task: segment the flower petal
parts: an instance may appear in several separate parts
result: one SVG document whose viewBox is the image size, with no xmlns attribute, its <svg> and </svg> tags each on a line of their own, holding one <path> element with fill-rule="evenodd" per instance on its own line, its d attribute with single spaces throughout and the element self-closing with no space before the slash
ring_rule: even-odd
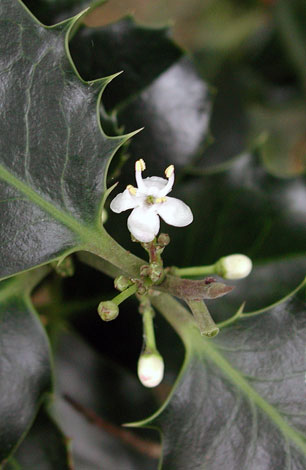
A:
<svg viewBox="0 0 306 470">
<path fill-rule="evenodd" d="M 193 221 L 193 215 L 190 208 L 182 201 L 176 198 L 167 197 L 165 202 L 158 204 L 158 213 L 163 219 L 167 223 L 174 226 L 181 227 L 188 225 Z"/>
<path fill-rule="evenodd" d="M 139 204 L 139 200 L 135 194 L 135 196 L 130 193 L 128 189 L 126 189 L 123 193 L 119 193 L 112 201 L 110 205 L 111 210 L 117 213 L 119 213 L 123 211 L 137 207 Z"/>
<path fill-rule="evenodd" d="M 144 242 L 151 242 L 159 231 L 160 223 L 158 215 L 151 208 L 145 207 L 138 207 L 133 210 L 128 219 L 127 224 L 129 230 L 135 238 L 139 241 Z"/>
<path fill-rule="evenodd" d="M 164 191 L 169 181 L 165 179 L 160 177 L 152 176 L 153 177 L 148 177 L 143 180 L 144 194 L 149 195 L 151 195 L 155 197 L 159 197 L 161 191 Z"/>
</svg>

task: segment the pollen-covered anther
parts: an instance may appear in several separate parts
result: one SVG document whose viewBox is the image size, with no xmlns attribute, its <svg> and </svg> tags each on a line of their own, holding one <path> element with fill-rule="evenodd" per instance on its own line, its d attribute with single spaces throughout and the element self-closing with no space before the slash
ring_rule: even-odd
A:
<svg viewBox="0 0 306 470">
<path fill-rule="evenodd" d="M 128 190 L 131 195 L 135 196 L 137 194 L 137 190 L 133 185 L 129 184 L 130 185 L 127 185 L 126 189 Z"/>
<path fill-rule="evenodd" d="M 165 175 L 168 179 L 169 178 L 173 175 L 174 171 L 174 165 L 171 165 L 167 167 L 165 171 Z"/>
<path fill-rule="evenodd" d="M 160 198 L 155 198 L 155 203 L 161 203 L 166 202 L 167 198 L 166 200 L 166 197 L 158 197 Z"/>
<path fill-rule="evenodd" d="M 135 169 L 137 172 L 141 172 L 145 170 L 146 169 L 146 165 L 143 159 L 140 159 L 136 161 L 135 165 Z"/>
</svg>

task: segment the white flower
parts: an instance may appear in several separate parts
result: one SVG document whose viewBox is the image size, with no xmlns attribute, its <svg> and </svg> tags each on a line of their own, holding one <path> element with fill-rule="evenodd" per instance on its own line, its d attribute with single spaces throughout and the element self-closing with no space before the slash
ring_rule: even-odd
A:
<svg viewBox="0 0 306 470">
<path fill-rule="evenodd" d="M 150 388 L 155 387 L 160 384 L 163 378 L 164 374 L 164 363 L 162 358 L 157 351 L 154 353 L 143 353 L 140 357 L 138 363 L 138 376 L 140 380 L 143 385 Z"/>
<path fill-rule="evenodd" d="M 170 165 L 165 171 L 166 179 L 154 176 L 143 179 L 142 172 L 145 168 L 145 162 L 141 159 L 135 162 L 135 169 L 137 188 L 129 184 L 125 191 L 117 195 L 111 203 L 110 208 L 117 213 L 130 209 L 134 209 L 127 220 L 128 229 L 137 240 L 143 242 L 149 242 L 153 240 L 159 231 L 160 225 L 159 215 L 167 223 L 174 226 L 181 227 L 188 225 L 193 221 L 193 216 L 191 210 L 185 203 L 178 199 L 166 196 L 172 189 L 174 181 L 174 166 Z"/>
<path fill-rule="evenodd" d="M 234 254 L 221 258 L 216 264 L 216 273 L 224 278 L 229 279 L 241 279 L 248 276 L 252 269 L 252 262 L 250 258 L 245 255 L 241 254 Z"/>
</svg>

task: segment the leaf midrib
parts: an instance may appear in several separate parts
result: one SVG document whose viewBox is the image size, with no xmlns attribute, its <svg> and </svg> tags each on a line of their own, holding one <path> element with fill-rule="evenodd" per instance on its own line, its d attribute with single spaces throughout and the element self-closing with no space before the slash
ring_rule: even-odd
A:
<svg viewBox="0 0 306 470">
<path fill-rule="evenodd" d="M 208 340 L 203 340 L 203 338 L 197 338 L 195 342 L 194 333 L 191 341 L 190 342 L 191 346 L 190 346 L 194 353 L 201 356 L 203 353 L 213 361 L 218 367 L 230 380 L 234 385 L 238 388 L 253 402 L 275 423 L 285 437 L 288 438 L 306 454 L 306 443 L 301 434 L 288 424 L 278 411 L 256 392 L 242 376 L 240 372 L 231 365 L 217 350 L 213 343 Z"/>
<path fill-rule="evenodd" d="M 30 187 L 7 170 L 4 166 L 0 164 L 0 178 L 15 188 L 20 192 L 26 196 L 28 200 L 34 203 L 56 219 L 75 233 L 79 235 L 82 242 L 85 243 L 96 238 L 98 236 L 102 236 L 102 229 L 100 235 L 97 230 L 87 227 L 72 217 L 67 213 L 61 210 L 51 203 L 46 200 Z"/>
</svg>

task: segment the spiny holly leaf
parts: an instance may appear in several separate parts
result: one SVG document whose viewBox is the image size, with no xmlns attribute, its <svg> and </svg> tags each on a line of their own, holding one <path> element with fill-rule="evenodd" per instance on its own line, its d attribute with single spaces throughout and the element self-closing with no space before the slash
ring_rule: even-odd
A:
<svg viewBox="0 0 306 470">
<path fill-rule="evenodd" d="M 0 95 L 1 101 L 0 120 L 1 126 L 0 149 L 0 190 L 2 210 L 0 261 L 1 267 L 0 276 L 4 277 L 39 264 L 45 263 L 84 244 L 92 244 L 94 240 L 102 240 L 99 220 L 101 211 L 102 196 L 105 190 L 105 174 L 112 156 L 118 147 L 125 141 L 127 137 L 109 138 L 102 132 L 97 113 L 102 89 L 111 79 L 104 79 L 90 83 L 83 82 L 76 73 L 69 57 L 68 42 L 71 30 L 77 23 L 77 17 L 48 29 L 36 21 L 19 0 L 3 0 L 0 6 L 1 70 Z"/>
<path fill-rule="evenodd" d="M 93 2 L 90 0 L 25 0 L 24 3 L 42 23 L 49 25 L 54 24 L 72 16 L 91 5 Z"/>
<path fill-rule="evenodd" d="M 0 463 L 9 456 L 26 434 L 44 396 L 50 391 L 51 383 L 51 370 L 48 341 L 29 299 L 29 292 L 39 279 L 41 274 L 36 272 L 18 276 L 1 283 L 0 298 L 0 352 L 0 446 Z"/>
<path fill-rule="evenodd" d="M 306 431 L 304 407 L 305 397 L 305 343 L 306 337 L 305 304 L 296 298 L 264 313 L 240 320 L 223 330 L 215 340 L 205 340 L 193 329 L 186 330 L 185 340 L 187 347 L 186 361 L 172 394 L 160 412 L 142 424 L 157 428 L 163 434 L 163 456 L 161 468 L 169 470 L 197 469 L 216 470 L 223 468 L 227 470 L 246 469 L 276 470 L 283 468 L 302 470 L 306 465 Z"/>
<path fill-rule="evenodd" d="M 4 465 L 3 470 L 31 470 L 35 469 L 44 470 L 73 470 L 67 448 L 68 439 L 64 436 L 46 410 L 42 407 L 30 431 L 14 455 L 9 459 L 8 463 Z"/>
<path fill-rule="evenodd" d="M 165 71 L 183 56 L 183 51 L 170 39 L 168 28 L 149 28 L 137 24 L 132 17 L 126 17 L 113 24 L 96 28 L 83 27 L 71 41 L 71 53 L 80 75 L 87 80 L 91 80 L 116 73 L 122 70 L 123 74 L 113 83 L 111 92 L 105 91 L 103 100 L 109 109 L 119 106 L 126 100 L 139 93 L 147 87 Z"/>
<path fill-rule="evenodd" d="M 144 131 L 130 143 L 129 151 L 135 158 L 141 155 L 149 162 L 153 172 L 162 169 L 170 163 L 185 165 L 197 154 L 207 135 L 211 104 L 211 92 L 198 74 L 195 67 L 183 51 L 170 40 L 168 28 L 156 29 L 145 28 L 134 23 L 133 18 L 125 18 L 114 24 L 97 28 L 83 28 L 73 39 L 71 43 L 72 56 L 81 75 L 86 79 L 90 79 L 123 71 L 110 92 L 106 91 L 103 99 L 108 108 L 117 110 L 119 123 L 125 127 L 126 131 L 144 126 Z"/>
<path fill-rule="evenodd" d="M 303 254 L 305 250 L 306 228 L 305 222 L 306 212 L 305 198 L 306 194 L 305 177 L 286 178 L 278 178 L 268 173 L 261 162 L 257 152 L 244 154 L 232 161 L 228 162 L 227 168 L 216 168 L 214 172 L 209 170 L 196 180 L 189 181 L 182 187 L 180 196 L 189 204 L 193 211 L 195 223 L 185 229 L 183 236 L 180 232 L 174 233 L 170 227 L 169 232 L 178 243 L 182 242 L 181 259 L 181 264 L 210 264 L 226 254 L 241 252 L 248 255 L 253 259 L 258 260 L 284 257 Z M 168 262 L 174 264 L 174 252 Z M 170 245 L 165 255 L 169 254 L 171 249 Z M 192 172 L 197 173 L 197 170 L 191 169 Z"/>
<path fill-rule="evenodd" d="M 221 321 L 232 316 L 236 312 L 243 302 L 245 302 L 245 308 L 247 311 L 260 309 L 279 301 L 288 295 L 298 287 L 305 277 L 306 273 L 306 259 L 304 255 L 299 256 L 258 262 L 254 265 L 251 274 L 246 278 L 235 282 L 236 286 L 230 295 L 223 298 L 221 302 L 214 302 L 212 309 L 215 321 Z"/>
</svg>

